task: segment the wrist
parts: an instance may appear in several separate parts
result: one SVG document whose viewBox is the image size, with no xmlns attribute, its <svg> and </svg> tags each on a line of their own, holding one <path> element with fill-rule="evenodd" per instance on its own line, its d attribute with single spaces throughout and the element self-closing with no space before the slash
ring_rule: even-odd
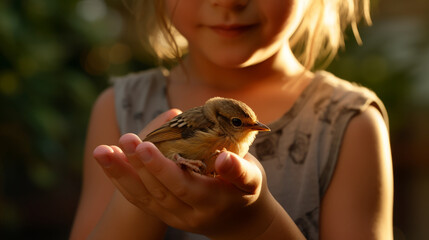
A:
<svg viewBox="0 0 429 240">
<path fill-rule="evenodd" d="M 218 231 L 219 235 L 208 236 L 214 240 L 228 240 L 232 239 L 237 240 L 263 240 L 270 239 L 268 240 L 283 239 L 305 239 L 299 229 L 294 222 L 283 208 L 274 198 L 269 192 L 268 195 L 265 199 L 260 199 L 261 201 L 256 203 L 252 206 L 247 207 L 246 212 L 236 220 L 229 231 Z"/>
<path fill-rule="evenodd" d="M 262 197 L 250 206 L 247 206 L 238 211 L 234 212 L 232 216 L 229 221 L 226 221 L 225 226 L 219 229 L 211 235 L 208 235 L 209 238 L 215 240 L 244 240 L 255 239 L 255 236 L 259 236 L 264 234 L 270 226 L 276 217 L 276 200 L 269 194 L 263 194 L 267 197 Z"/>
<path fill-rule="evenodd" d="M 295 223 L 281 206 L 278 202 L 277 205 L 277 209 L 271 223 L 268 226 L 265 231 L 261 233 L 261 234 L 254 238 L 254 240 L 263 240 L 268 239 L 272 240 L 281 239 L 305 239 L 305 238 Z"/>
</svg>

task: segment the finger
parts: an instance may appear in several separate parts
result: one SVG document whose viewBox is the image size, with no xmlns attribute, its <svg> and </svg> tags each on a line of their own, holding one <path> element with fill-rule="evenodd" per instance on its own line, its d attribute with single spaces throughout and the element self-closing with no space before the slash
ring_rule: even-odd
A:
<svg viewBox="0 0 429 240">
<path fill-rule="evenodd" d="M 117 159 L 118 161 L 122 161 L 127 162 L 126 156 L 124 152 L 117 146 L 113 145 L 111 145 L 110 148 L 112 149 L 113 153 Z"/>
<path fill-rule="evenodd" d="M 139 160 L 137 155 L 135 154 L 136 148 L 142 141 L 141 140 L 138 136 L 132 133 L 127 133 L 120 137 L 119 141 L 119 145 L 123 150 L 125 153 L 127 159 L 136 172 L 142 182 L 147 193 L 153 196 L 153 194 L 149 191 L 148 190 L 146 186 L 151 186 L 147 183 L 146 183 L 142 177 L 143 176 L 145 171 L 143 163 Z M 158 196 L 162 193 L 160 193 L 159 194 L 154 196 L 160 197 Z"/>
<path fill-rule="evenodd" d="M 127 167 L 126 165 L 122 163 L 124 158 L 124 157 L 118 150 L 106 145 L 100 145 L 95 148 L 93 152 L 93 156 L 106 173 L 110 178 L 119 178 L 123 176 L 127 171 Z"/>
<path fill-rule="evenodd" d="M 179 199 L 154 176 L 151 172 L 147 170 L 143 162 L 149 161 L 153 162 L 167 160 L 163 162 L 169 164 L 173 163 L 176 168 L 178 167 L 170 160 L 161 155 L 154 145 L 150 143 L 150 148 L 144 148 L 140 150 L 139 154 L 134 153 L 130 159 L 133 164 L 132 164 L 139 176 L 148 191 L 157 202 L 163 207 L 170 210 L 174 211 L 176 214 L 191 210 L 192 208 Z M 170 172 L 171 177 L 175 172 Z M 152 154 L 154 151 L 160 154 Z M 157 157 L 159 159 L 153 159 Z M 134 150 L 137 152 L 137 149 Z"/>
<path fill-rule="evenodd" d="M 102 165 L 105 172 L 109 177 L 112 182 L 126 199 L 133 204 L 143 210 L 153 215 L 159 216 L 161 220 L 168 222 L 169 221 L 177 220 L 177 217 L 158 203 L 146 188 L 139 176 L 131 165 L 126 161 L 124 161 L 125 155 L 119 147 L 113 146 L 107 146 L 103 145 L 98 147 L 94 150 L 94 156 L 98 162 Z"/>
<path fill-rule="evenodd" d="M 128 159 L 130 163 L 138 174 L 143 183 L 150 194 L 156 199 L 165 205 L 169 206 L 167 202 L 171 204 L 178 205 L 174 203 L 173 204 L 174 200 L 171 196 L 167 196 L 169 191 L 153 176 L 145 169 L 143 162 L 146 159 L 140 159 L 140 155 L 135 154 L 136 148 L 142 141 L 140 139 L 137 135 L 130 133 L 122 136 L 119 141 L 119 144 L 125 152 Z"/>
<path fill-rule="evenodd" d="M 155 118 L 138 134 L 141 139 L 143 139 L 151 132 L 156 129 L 160 127 L 164 124 L 169 121 L 176 116 L 182 113 L 182 111 L 178 109 L 173 108 L 161 114 Z"/>
<path fill-rule="evenodd" d="M 153 144 L 149 142 L 142 142 L 136 149 L 136 155 L 138 155 L 148 172 L 155 176 L 159 182 L 175 196 L 188 205 L 194 206 L 198 200 L 195 197 L 194 193 L 203 192 L 198 189 L 199 183 L 198 181 L 191 181 L 195 177 L 188 172 L 184 171 L 179 167 L 172 160 L 165 158 Z"/>
<path fill-rule="evenodd" d="M 254 164 L 244 159 L 233 153 L 224 151 L 217 158 L 215 164 L 215 168 L 220 177 L 229 182 L 235 186 L 239 189 L 245 192 L 250 194 L 254 194 L 259 191 L 262 184 L 262 174 L 260 169 Z"/>
<path fill-rule="evenodd" d="M 124 161 L 125 156 L 119 148 L 102 145 L 96 148 L 93 153 L 94 157 L 103 169 L 106 174 L 114 184 L 129 201 L 133 203 L 142 202 L 146 205 L 150 200 L 150 196 L 148 192 L 144 186 L 138 175 L 130 164 Z"/>
<path fill-rule="evenodd" d="M 121 136 L 118 144 L 123 151 L 126 155 L 128 160 L 132 165 L 139 164 L 141 165 L 141 162 L 137 161 L 135 157 L 135 150 L 137 146 L 138 145 L 142 142 L 140 138 L 135 134 L 131 133 L 128 133 Z"/>
<path fill-rule="evenodd" d="M 164 208 L 172 212 L 176 215 L 181 215 L 192 210 L 192 207 L 187 204 L 178 198 L 168 189 L 153 175 L 145 168 L 142 168 L 137 171 L 146 188 L 151 195 L 157 202 L 160 205 Z"/>
</svg>

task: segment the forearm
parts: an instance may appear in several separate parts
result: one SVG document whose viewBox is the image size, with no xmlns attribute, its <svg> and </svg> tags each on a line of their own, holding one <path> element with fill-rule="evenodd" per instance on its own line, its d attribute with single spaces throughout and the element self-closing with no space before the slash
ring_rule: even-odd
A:
<svg viewBox="0 0 429 240">
<path fill-rule="evenodd" d="M 166 227 L 165 224 L 158 219 L 147 214 L 130 203 L 118 192 L 115 193 L 109 205 L 95 228 L 90 235 L 88 239 L 96 240 L 97 239 L 140 239 L 162 239 L 164 235 Z"/>
</svg>

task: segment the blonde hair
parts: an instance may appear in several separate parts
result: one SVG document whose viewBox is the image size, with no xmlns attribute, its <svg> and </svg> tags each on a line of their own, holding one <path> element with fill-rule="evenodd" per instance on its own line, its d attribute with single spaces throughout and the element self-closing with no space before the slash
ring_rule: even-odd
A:
<svg viewBox="0 0 429 240">
<path fill-rule="evenodd" d="M 309 0 L 307 9 L 301 22 L 289 41 L 296 57 L 307 69 L 312 69 L 318 59 L 325 63 L 329 63 L 337 53 L 339 48 L 344 46 L 344 32 L 347 27 L 351 26 L 356 39 L 360 45 L 361 41 L 357 27 L 357 25 L 363 18 L 367 24 L 371 24 L 370 13 L 370 0 Z M 165 12 L 164 0 L 139 0 L 136 4 L 136 14 L 139 34 L 144 48 L 160 60 L 171 60 L 176 61 L 180 59 L 187 50 L 187 43 L 183 36 L 172 26 Z"/>
</svg>

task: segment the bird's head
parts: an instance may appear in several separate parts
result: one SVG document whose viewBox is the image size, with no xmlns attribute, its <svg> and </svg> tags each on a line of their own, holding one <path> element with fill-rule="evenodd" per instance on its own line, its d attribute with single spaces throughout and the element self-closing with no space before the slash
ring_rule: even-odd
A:
<svg viewBox="0 0 429 240">
<path fill-rule="evenodd" d="M 238 141 L 245 141 L 248 139 L 251 144 L 257 132 L 262 131 L 270 131 L 269 127 L 259 122 L 253 110 L 243 102 L 232 99 L 226 98 L 216 97 L 208 100 L 204 106 L 204 114 L 222 129 L 224 133 L 234 138 Z"/>
</svg>

